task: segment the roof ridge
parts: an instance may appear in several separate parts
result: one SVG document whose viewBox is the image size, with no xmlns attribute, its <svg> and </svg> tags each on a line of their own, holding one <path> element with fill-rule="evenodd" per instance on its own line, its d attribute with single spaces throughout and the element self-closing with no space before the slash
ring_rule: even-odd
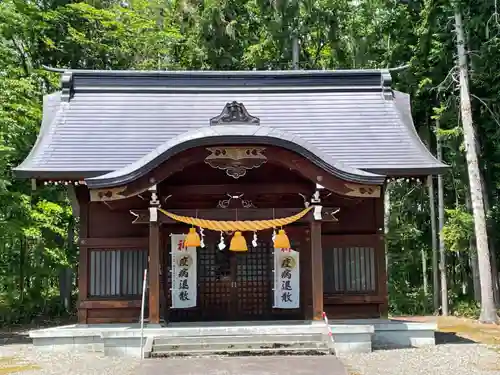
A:
<svg viewBox="0 0 500 375">
<path fill-rule="evenodd" d="M 186 91 L 219 91 L 223 90 L 247 92 L 264 90 L 271 91 L 301 92 L 306 91 L 366 91 L 381 90 L 388 98 L 391 90 L 391 76 L 389 70 L 337 70 L 269 71 L 105 71 L 69 70 L 62 70 L 61 81 L 64 101 L 69 101 L 77 91 L 96 92 L 134 91 L 141 92 Z"/>
<path fill-rule="evenodd" d="M 64 73 L 69 72 L 74 74 L 87 75 L 102 75 L 106 76 L 121 75 L 172 75 L 183 76 L 187 75 L 218 76 L 226 76 L 230 75 L 243 76 L 285 76 L 318 75 L 354 75 L 373 74 L 379 75 L 383 73 L 389 73 L 390 69 L 334 69 L 312 70 L 110 70 L 69 69 L 65 68 L 55 68 L 43 66 L 46 70 L 59 73 Z"/>
</svg>

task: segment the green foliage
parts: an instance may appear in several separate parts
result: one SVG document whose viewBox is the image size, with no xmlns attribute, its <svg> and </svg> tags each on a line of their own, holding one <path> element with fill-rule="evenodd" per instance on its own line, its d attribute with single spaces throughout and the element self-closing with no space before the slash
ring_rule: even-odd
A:
<svg viewBox="0 0 500 375">
<path fill-rule="evenodd" d="M 454 209 L 448 209 L 445 211 L 447 215 L 447 221 L 442 230 L 442 234 L 445 242 L 446 248 L 452 251 L 467 251 L 469 248 L 470 241 L 474 234 L 474 224 L 472 214 L 462 207 Z"/>
<path fill-rule="evenodd" d="M 399 282 L 390 284 L 389 291 L 390 298 L 389 301 L 389 312 L 392 316 L 405 315 L 427 315 L 433 311 L 432 302 L 429 297 L 425 292 L 422 287 L 415 287 L 403 282 L 400 279 Z"/>
<path fill-rule="evenodd" d="M 455 316 L 468 318 L 473 319 L 478 319 L 480 314 L 480 306 L 478 302 L 472 301 L 459 301 L 453 305 L 453 315 Z"/>
</svg>

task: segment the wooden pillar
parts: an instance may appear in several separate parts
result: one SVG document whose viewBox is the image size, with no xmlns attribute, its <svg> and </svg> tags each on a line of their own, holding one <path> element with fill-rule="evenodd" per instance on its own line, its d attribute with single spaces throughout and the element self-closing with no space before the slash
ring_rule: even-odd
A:
<svg viewBox="0 0 500 375">
<path fill-rule="evenodd" d="M 78 277 L 78 288 L 79 292 L 78 297 L 78 323 L 83 324 L 87 324 L 87 308 L 82 308 L 82 302 L 86 300 L 88 297 L 89 274 L 88 267 L 89 258 L 87 245 L 84 240 L 80 240 L 79 248 Z M 79 206 L 79 238 L 85 238 L 89 237 L 88 228 L 89 200 L 90 200 L 88 189 L 83 186 L 79 186 L 75 191 Z"/>
<path fill-rule="evenodd" d="M 323 311 L 323 262 L 322 239 L 322 229 L 321 220 L 317 220 L 313 218 L 311 224 L 311 228 L 310 232 L 311 238 L 311 260 L 312 294 L 312 320 L 321 320 Z"/>
<path fill-rule="evenodd" d="M 387 239 L 385 237 L 385 222 L 384 218 L 385 214 L 384 199 L 385 194 L 381 194 L 381 198 L 376 198 L 375 207 L 376 228 L 378 236 L 374 245 L 375 249 L 376 263 L 377 284 L 378 296 L 382 298 L 383 302 L 379 306 L 379 311 L 380 317 L 387 317 L 389 305 L 388 298 L 388 277 L 387 272 L 388 266 L 386 258 L 386 243 Z M 387 189 L 387 185 L 385 185 L 384 190 Z"/>
<path fill-rule="evenodd" d="M 150 203 L 149 240 L 149 268 L 148 272 L 149 286 L 149 324 L 159 324 L 160 320 L 160 235 L 158 217 L 158 209 L 159 203 L 156 192 L 156 185 L 150 189 L 152 195 Z"/>
</svg>

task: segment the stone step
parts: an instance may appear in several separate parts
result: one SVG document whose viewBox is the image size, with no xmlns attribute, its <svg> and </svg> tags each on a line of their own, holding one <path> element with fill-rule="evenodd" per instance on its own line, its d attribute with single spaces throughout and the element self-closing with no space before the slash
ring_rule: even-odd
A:
<svg viewBox="0 0 500 375">
<path fill-rule="evenodd" d="M 154 345 L 177 345 L 197 343 L 198 344 L 225 343 L 229 344 L 234 343 L 249 342 L 272 343 L 283 343 L 285 344 L 297 342 L 323 342 L 325 337 L 321 334 L 316 334 L 279 334 L 237 335 L 218 335 L 196 336 L 157 336 L 154 340 Z"/>
<path fill-rule="evenodd" d="M 313 325 L 303 324 L 301 325 L 263 325 L 227 326 L 223 325 L 217 326 L 185 327 L 178 327 L 174 325 L 167 327 L 165 336 L 180 336 L 184 337 L 191 336 L 215 336 L 238 335 L 267 335 L 271 334 L 276 335 L 291 335 L 314 334 L 327 334 L 327 327 L 323 324 L 315 324 Z"/>
<path fill-rule="evenodd" d="M 257 341 L 242 341 L 233 343 L 221 342 L 204 343 L 202 342 L 178 345 L 174 344 L 163 344 L 159 345 L 155 343 L 152 348 L 152 352 L 195 352 L 207 350 L 216 352 L 231 351 L 237 351 L 258 350 L 262 349 L 267 350 L 271 349 L 278 350 L 282 349 L 293 350 L 318 350 L 329 349 L 325 343 L 316 341 L 289 342 L 285 343 L 265 343 Z"/>
<path fill-rule="evenodd" d="M 260 355 L 327 355 L 331 353 L 328 348 L 324 347 L 325 348 L 257 348 L 237 349 L 233 348 L 219 349 L 207 349 L 189 350 L 167 351 L 151 351 L 151 357 L 170 357 L 193 356 L 227 355 L 229 356 Z"/>
</svg>

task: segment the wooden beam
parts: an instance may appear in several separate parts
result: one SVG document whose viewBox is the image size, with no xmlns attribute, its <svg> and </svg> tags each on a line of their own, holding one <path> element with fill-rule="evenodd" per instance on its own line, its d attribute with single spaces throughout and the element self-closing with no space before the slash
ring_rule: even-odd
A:
<svg viewBox="0 0 500 375">
<path fill-rule="evenodd" d="M 288 217 L 297 214 L 305 208 L 300 208 L 261 209 L 238 209 L 237 214 L 238 220 L 265 220 L 275 218 L 279 218 Z M 192 209 L 176 210 L 168 210 L 173 213 L 184 216 L 197 217 L 209 220 L 236 220 L 236 209 L 219 209 L 204 209 L 196 210 Z M 136 210 L 130 210 L 131 215 L 135 216 L 135 219 L 132 218 L 134 224 L 145 224 L 149 223 L 149 211 L 146 209 L 138 209 Z M 339 222 L 334 214 L 339 208 L 323 208 L 323 222 Z M 172 224 L 179 223 L 159 212 L 158 221 L 164 224 Z M 313 214 L 310 212 L 306 215 L 296 222 L 310 222 Z"/>
<path fill-rule="evenodd" d="M 79 308 L 84 309 L 100 309 L 121 308 L 141 308 L 141 300 L 86 300 L 84 301 L 80 301 Z"/>
<path fill-rule="evenodd" d="M 101 250 L 127 249 L 136 250 L 147 250 L 148 246 L 148 237 L 131 237 L 109 238 L 88 238 L 82 237 L 80 240 L 80 248 L 93 248 Z M 148 219 L 149 222 L 149 216 Z"/>
<path fill-rule="evenodd" d="M 256 195 L 261 194 L 296 194 L 300 193 L 305 194 L 312 194 L 314 191 L 314 184 L 307 184 L 291 183 L 289 184 L 236 184 L 214 185 L 181 185 L 177 186 L 173 185 L 169 185 L 162 191 L 162 195 L 184 196 L 189 195 L 221 195 L 225 197 L 227 193 L 232 194 L 240 193 Z"/>
<path fill-rule="evenodd" d="M 377 242 L 380 238 L 380 234 L 323 234 L 323 243 L 327 248 L 340 247 L 375 247 Z"/>
<path fill-rule="evenodd" d="M 323 306 L 323 261 L 321 221 L 313 220 L 311 222 L 311 229 L 310 233 L 311 237 L 311 267 L 312 289 L 312 310 L 312 320 L 322 320 Z"/>
<path fill-rule="evenodd" d="M 338 295 L 329 295 L 325 294 L 324 297 L 324 305 L 334 305 L 357 304 L 365 304 L 369 303 L 374 304 L 384 304 L 386 299 L 377 295 L 359 294 L 361 295 L 344 295 L 346 294 Z"/>
</svg>

